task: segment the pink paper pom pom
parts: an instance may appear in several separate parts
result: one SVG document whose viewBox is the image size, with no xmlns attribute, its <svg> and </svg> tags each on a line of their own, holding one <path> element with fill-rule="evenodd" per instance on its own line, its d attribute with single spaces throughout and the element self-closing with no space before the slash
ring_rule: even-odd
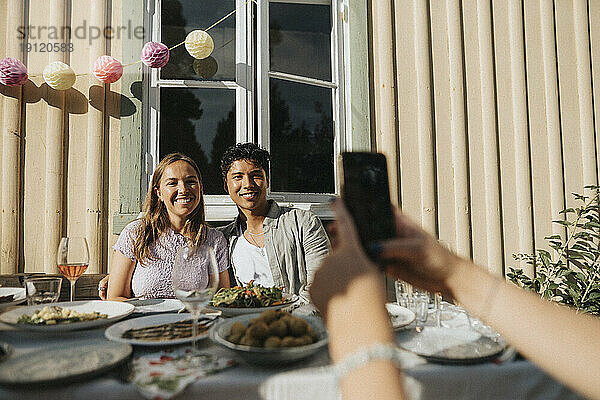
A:
<svg viewBox="0 0 600 400">
<path fill-rule="evenodd" d="M 25 83 L 28 78 L 27 69 L 22 62 L 14 58 L 6 57 L 0 61 L 0 83 L 1 83 L 7 86 L 19 86 Z"/>
<path fill-rule="evenodd" d="M 102 82 L 107 83 L 113 83 L 120 79 L 123 73 L 123 67 L 121 63 L 115 58 L 110 56 L 105 55 L 99 57 L 94 63 L 92 71 L 96 78 Z"/>
<path fill-rule="evenodd" d="M 168 63 L 170 55 L 170 51 L 165 44 L 158 42 L 149 42 L 144 45 L 141 54 L 141 61 L 146 65 L 152 68 L 160 68 L 164 66 Z"/>
</svg>

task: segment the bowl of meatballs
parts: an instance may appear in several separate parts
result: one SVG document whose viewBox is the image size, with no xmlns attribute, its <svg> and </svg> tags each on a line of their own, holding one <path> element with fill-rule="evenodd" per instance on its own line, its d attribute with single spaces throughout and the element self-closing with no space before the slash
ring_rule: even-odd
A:
<svg viewBox="0 0 600 400">
<path fill-rule="evenodd" d="M 316 353 L 327 345 L 328 340 L 325 326 L 320 318 L 309 316 L 296 317 L 287 312 L 277 310 L 269 310 L 261 313 L 242 315 L 224 320 L 216 324 L 210 332 L 211 339 L 218 344 L 236 352 L 242 359 L 251 364 L 261 365 L 284 364 L 304 359 Z"/>
</svg>

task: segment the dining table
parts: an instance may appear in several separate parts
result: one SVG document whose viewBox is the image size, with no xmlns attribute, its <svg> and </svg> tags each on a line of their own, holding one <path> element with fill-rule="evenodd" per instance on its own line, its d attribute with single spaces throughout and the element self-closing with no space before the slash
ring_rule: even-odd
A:
<svg viewBox="0 0 600 400">
<path fill-rule="evenodd" d="M 400 351 L 405 391 L 409 398 L 414 400 L 453 399 L 582 399 L 582 397 L 548 375 L 526 359 L 512 357 L 501 362 L 497 360 L 469 365 L 449 365 L 430 362 L 409 351 Z M 177 399 L 295 399 L 338 399 L 336 379 L 326 347 L 307 359 L 293 363 L 273 366 L 258 366 L 245 363 L 235 352 L 220 346 L 206 338 L 199 343 L 201 351 L 219 357 L 235 359 L 238 365 L 203 377 L 189 384 Z M 137 386 L 130 381 L 132 366 L 129 360 L 104 373 L 84 377 L 77 380 L 39 385 L 0 386 L 0 399 L 103 399 L 137 399 L 144 398 Z M 19 330 L 14 327 L 0 323 L 0 343 L 8 343 L 13 349 L 12 358 L 32 352 L 43 352 L 57 346 L 67 348 L 85 344 L 106 342 L 105 327 L 61 332 L 35 332 Z M 149 355 L 165 349 L 157 347 L 133 346 L 132 359 Z M 415 327 L 414 323 L 397 332 L 398 337 Z M 434 322 L 428 321 L 423 329 L 428 329 Z M 190 344 L 175 346 L 181 348 Z"/>
</svg>

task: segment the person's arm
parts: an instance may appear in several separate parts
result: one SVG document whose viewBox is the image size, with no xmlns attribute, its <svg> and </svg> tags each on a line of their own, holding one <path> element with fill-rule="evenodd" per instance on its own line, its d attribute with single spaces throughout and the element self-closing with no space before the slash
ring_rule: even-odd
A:
<svg viewBox="0 0 600 400">
<path fill-rule="evenodd" d="M 564 306 L 544 300 L 533 294 L 493 276 L 481 268 L 466 261 L 459 265 L 448 281 L 448 286 L 455 299 L 467 309 L 478 315 L 481 319 L 498 330 L 508 342 L 512 344 L 526 357 L 548 373 L 585 396 L 591 398 L 600 399 L 600 382 L 597 375 L 600 370 L 600 320 L 596 317 L 578 314 Z"/>
<path fill-rule="evenodd" d="M 230 286 L 229 273 L 229 269 L 227 269 L 225 270 L 220 272 L 219 275 L 219 284 L 218 288 L 229 288 Z"/>
<path fill-rule="evenodd" d="M 311 298 L 316 307 L 323 313 L 328 330 L 330 355 L 333 362 L 337 363 L 357 352 L 377 344 L 394 344 L 394 336 L 385 306 L 385 292 L 379 270 L 366 256 L 361 247 L 350 216 L 341 204 L 336 204 L 334 208 L 337 216 L 336 245 L 332 253 L 325 259 L 320 268 L 316 271 L 310 291 Z M 340 383 L 344 399 L 404 399 L 400 372 L 391 361 L 379 360 L 372 360 L 350 371 L 342 377 Z"/>
<path fill-rule="evenodd" d="M 113 253 L 111 268 L 111 272 L 109 276 L 107 296 L 107 300 L 119 301 L 123 301 L 131 298 L 131 279 L 136 265 L 135 261 L 127 257 L 116 249 Z"/>
<path fill-rule="evenodd" d="M 587 397 L 600 399 L 600 381 L 596 378 L 600 367 L 600 319 L 578 314 L 564 306 L 553 303 L 495 277 L 484 269 L 449 251 L 405 216 L 398 212 L 396 217 L 397 237 L 372 248 L 387 265 L 386 273 L 430 291 L 440 291 L 454 298 L 470 312 L 479 317 L 498 331 L 527 358 L 559 380 Z"/>
<path fill-rule="evenodd" d="M 301 287 L 298 294 L 307 301 L 310 301 L 309 290 L 314 278 L 314 274 L 330 251 L 330 243 L 326 232 L 320 220 L 314 214 L 306 212 L 308 219 L 302 228 L 302 244 L 305 254 L 306 284 Z"/>
<path fill-rule="evenodd" d="M 101 279 L 98 283 L 98 295 L 102 301 L 107 299 L 107 294 L 109 278 L 109 275 L 107 275 Z"/>
</svg>

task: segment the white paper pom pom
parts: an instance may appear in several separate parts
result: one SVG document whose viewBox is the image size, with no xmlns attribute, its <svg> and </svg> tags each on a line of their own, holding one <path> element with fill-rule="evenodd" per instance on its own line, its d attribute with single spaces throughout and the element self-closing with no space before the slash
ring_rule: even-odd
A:
<svg viewBox="0 0 600 400">
<path fill-rule="evenodd" d="M 214 44 L 213 40 L 209 34 L 204 31 L 200 30 L 194 30 L 187 35 L 185 42 L 185 46 L 187 50 L 191 56 L 197 59 L 203 59 L 207 57 L 211 54 L 214 49 Z"/>
<path fill-rule="evenodd" d="M 52 88 L 58 90 L 66 90 L 72 87 L 76 80 L 76 76 L 74 72 L 69 65 L 59 61 L 56 61 L 46 66 L 43 72 L 43 76 L 46 83 Z"/>
</svg>

